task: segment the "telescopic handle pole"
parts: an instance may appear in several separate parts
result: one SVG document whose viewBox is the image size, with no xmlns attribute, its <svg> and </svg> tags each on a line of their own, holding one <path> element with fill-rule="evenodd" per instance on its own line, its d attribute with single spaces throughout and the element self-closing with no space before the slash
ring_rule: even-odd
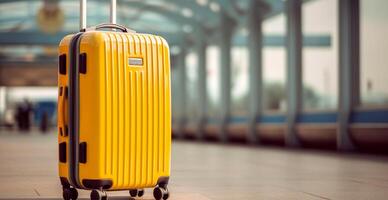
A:
<svg viewBox="0 0 388 200">
<path fill-rule="evenodd" d="M 87 6 L 86 4 L 86 0 L 80 0 L 80 30 L 84 29 L 86 28 L 87 18 L 86 10 Z"/>
<path fill-rule="evenodd" d="M 115 24 L 116 24 L 116 0 L 111 0 L 110 9 L 110 23 Z"/>
<path fill-rule="evenodd" d="M 86 0 L 80 0 L 80 30 L 86 29 L 87 23 L 87 9 Z M 112 24 L 116 24 L 116 0 L 111 0 L 110 9 L 110 23 Z"/>
</svg>

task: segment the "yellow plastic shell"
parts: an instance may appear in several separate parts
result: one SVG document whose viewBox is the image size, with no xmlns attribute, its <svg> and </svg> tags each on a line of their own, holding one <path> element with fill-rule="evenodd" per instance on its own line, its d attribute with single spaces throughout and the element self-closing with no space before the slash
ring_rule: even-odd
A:
<svg viewBox="0 0 388 200">
<path fill-rule="evenodd" d="M 113 181 L 113 186 L 108 190 L 121 190 L 125 189 L 155 187 L 159 177 L 170 177 L 171 137 L 171 102 L 169 48 L 167 42 L 159 36 L 145 34 L 97 31 L 85 32 L 81 37 L 80 53 L 87 53 L 86 65 L 87 69 L 85 74 L 79 73 L 79 142 L 87 142 L 87 163 L 79 163 L 79 178 L 80 182 L 85 179 L 109 179 Z M 69 73 L 69 59 L 69 46 L 72 35 L 68 35 L 59 44 L 59 55 L 66 54 L 67 75 L 58 74 L 58 88 L 68 86 Z M 69 101 L 58 94 L 58 130 L 66 125 L 68 115 L 67 110 Z M 59 176 L 68 178 L 69 158 L 66 163 L 59 162 Z M 68 136 L 62 136 L 58 133 L 58 143 L 66 142 L 68 151 Z M 131 60 L 137 61 L 135 65 Z"/>
</svg>

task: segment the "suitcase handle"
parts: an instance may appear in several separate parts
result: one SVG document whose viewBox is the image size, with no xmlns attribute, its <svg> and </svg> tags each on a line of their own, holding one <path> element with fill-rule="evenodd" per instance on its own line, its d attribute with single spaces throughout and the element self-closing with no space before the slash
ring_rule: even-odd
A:
<svg viewBox="0 0 388 200">
<path fill-rule="evenodd" d="M 85 32 L 91 30 L 96 30 L 104 28 L 118 29 L 124 32 L 129 33 L 127 32 L 135 33 L 135 31 L 127 28 L 126 27 L 122 25 L 116 24 L 116 0 L 109 0 L 111 1 L 110 8 L 110 23 L 104 23 L 88 28 L 86 26 L 86 17 L 87 19 L 86 10 L 86 1 L 88 0 L 80 0 L 80 30 L 81 32 Z"/>
<path fill-rule="evenodd" d="M 131 29 L 129 29 L 122 25 L 117 24 L 105 23 L 101 23 L 103 24 L 98 24 L 98 25 L 87 28 L 82 29 L 81 31 L 85 31 L 83 32 L 89 31 L 93 31 L 106 28 L 114 29 L 118 29 L 122 31 L 123 32 L 129 33 L 127 32 L 135 33 L 135 31 Z"/>
</svg>

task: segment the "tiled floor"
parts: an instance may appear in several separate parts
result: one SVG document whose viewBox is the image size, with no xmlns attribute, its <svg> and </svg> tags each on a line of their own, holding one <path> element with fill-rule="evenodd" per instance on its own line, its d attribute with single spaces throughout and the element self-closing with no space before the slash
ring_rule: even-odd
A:
<svg viewBox="0 0 388 200">
<path fill-rule="evenodd" d="M 172 194 L 171 200 L 205 200 L 212 199 L 216 200 L 293 199 L 350 199 L 354 200 L 377 199 L 388 199 L 388 158 L 375 156 L 340 154 L 333 152 L 320 152 L 308 150 L 293 150 L 278 148 L 258 148 L 213 144 L 208 144 L 189 142 L 174 142 L 173 147 L 172 176 L 169 188 Z M 57 149 L 56 136 L 52 134 L 48 135 L 35 134 L 22 135 L 14 132 L 10 133 L 1 130 L 0 137 L 0 199 L 61 199 L 61 189 L 57 175 Z M 108 193 L 114 199 L 130 199 L 127 192 Z M 146 190 L 146 196 L 142 199 L 152 199 L 151 190 Z M 89 192 L 80 192 L 81 199 L 89 198 Z"/>
</svg>

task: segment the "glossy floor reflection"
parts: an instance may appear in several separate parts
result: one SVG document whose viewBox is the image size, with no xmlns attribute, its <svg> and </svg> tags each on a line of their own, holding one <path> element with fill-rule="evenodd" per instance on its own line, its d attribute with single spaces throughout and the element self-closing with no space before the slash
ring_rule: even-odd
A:
<svg viewBox="0 0 388 200">
<path fill-rule="evenodd" d="M 220 200 L 283 199 L 388 199 L 388 158 L 368 155 L 341 154 L 333 152 L 319 152 L 308 150 L 293 150 L 278 148 L 256 148 L 228 145 L 210 144 L 178 141 L 173 144 L 172 176 L 170 186 L 171 200 Z M 0 131 L 0 199 L 61 199 L 61 189 L 57 175 L 57 146 L 55 134 L 43 135 L 36 133 L 24 135 L 14 132 Z M 114 192 L 108 194 L 113 199 L 130 199 L 127 192 Z M 80 199 L 88 199 L 89 192 L 80 191 Z M 143 199 L 152 199 L 151 190 L 146 190 L 146 195 Z"/>
</svg>

